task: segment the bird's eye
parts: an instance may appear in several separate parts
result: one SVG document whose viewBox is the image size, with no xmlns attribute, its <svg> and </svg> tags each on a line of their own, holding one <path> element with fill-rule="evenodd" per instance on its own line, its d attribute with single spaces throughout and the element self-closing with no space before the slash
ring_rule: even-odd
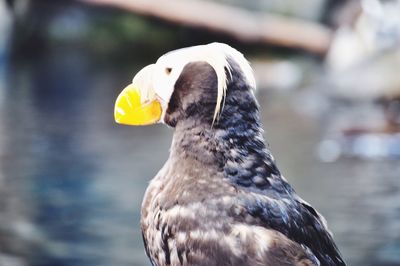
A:
<svg viewBox="0 0 400 266">
<path fill-rule="evenodd" d="M 165 69 L 166 74 L 168 75 L 172 72 L 172 68 L 169 68 L 169 67 Z"/>
</svg>

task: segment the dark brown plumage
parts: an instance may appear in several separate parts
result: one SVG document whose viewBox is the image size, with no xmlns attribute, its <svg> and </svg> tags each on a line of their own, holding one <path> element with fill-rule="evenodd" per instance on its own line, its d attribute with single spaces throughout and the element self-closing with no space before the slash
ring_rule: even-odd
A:
<svg viewBox="0 0 400 266">
<path fill-rule="evenodd" d="M 217 100 L 218 78 L 214 69 L 207 63 L 200 60 L 186 64 L 177 79 L 164 116 L 163 121 L 175 129 L 169 158 L 147 189 L 143 202 L 141 224 L 146 251 L 153 265 L 205 265 L 209 266 L 258 265 L 345 265 L 322 217 L 309 205 L 299 197 L 281 175 L 270 152 L 265 145 L 259 118 L 258 106 L 251 87 L 245 77 L 240 63 L 227 54 L 230 72 L 224 105 L 218 119 L 214 122 L 213 117 Z"/>
</svg>

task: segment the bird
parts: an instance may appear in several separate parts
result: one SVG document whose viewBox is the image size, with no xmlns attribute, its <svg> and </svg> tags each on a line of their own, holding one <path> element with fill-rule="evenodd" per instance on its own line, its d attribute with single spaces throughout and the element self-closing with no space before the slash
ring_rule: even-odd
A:
<svg viewBox="0 0 400 266">
<path fill-rule="evenodd" d="M 145 251 L 153 266 L 178 265 L 236 266 L 259 265 L 345 265 L 324 218 L 309 204 L 298 196 L 277 167 L 275 160 L 264 139 L 258 104 L 255 95 L 256 82 L 250 64 L 241 52 L 224 43 L 209 43 L 175 50 L 162 55 L 156 62 L 145 67 L 134 76 L 132 83 L 122 90 L 115 102 L 114 117 L 117 123 L 127 125 L 147 125 L 162 123 L 174 129 L 169 158 L 147 187 L 142 204 L 140 221 Z"/>
</svg>

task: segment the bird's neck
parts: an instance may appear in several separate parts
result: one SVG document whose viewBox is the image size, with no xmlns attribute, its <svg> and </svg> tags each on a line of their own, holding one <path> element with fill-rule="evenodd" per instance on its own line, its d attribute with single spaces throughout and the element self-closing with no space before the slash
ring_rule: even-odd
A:
<svg viewBox="0 0 400 266">
<path fill-rule="evenodd" d="M 171 149 L 171 158 L 176 158 L 178 163 L 183 163 L 187 159 L 199 161 L 205 167 L 213 167 L 224 174 L 230 181 L 243 186 L 250 186 L 257 184 L 262 187 L 269 185 L 266 177 L 276 177 L 280 176 L 279 171 L 270 152 L 267 148 L 263 136 L 263 132 L 261 128 L 257 104 L 253 102 L 241 105 L 231 100 L 226 102 L 223 112 L 215 124 L 188 119 L 177 124 L 176 126 Z"/>
</svg>

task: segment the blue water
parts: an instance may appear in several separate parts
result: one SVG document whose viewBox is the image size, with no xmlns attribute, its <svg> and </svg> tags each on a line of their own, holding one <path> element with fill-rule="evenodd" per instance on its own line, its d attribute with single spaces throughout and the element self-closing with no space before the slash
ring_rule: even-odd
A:
<svg viewBox="0 0 400 266">
<path fill-rule="evenodd" d="M 115 124 L 113 120 L 113 106 L 116 96 L 125 85 L 129 83 L 133 75 L 145 62 L 139 59 L 140 51 L 132 51 L 138 54 L 138 59 L 122 68 L 116 64 L 100 64 L 83 50 L 65 47 L 60 47 L 47 53 L 21 61 L 10 61 L 7 65 L 5 77 L 0 83 L 0 265 L 55 265 L 62 266 L 83 265 L 149 265 L 144 253 L 139 226 L 141 200 L 148 182 L 156 173 L 167 157 L 172 131 L 162 125 L 147 127 L 128 127 Z M 327 219 L 342 252 L 349 265 L 400 265 L 400 166 L 398 161 L 367 161 L 345 158 L 333 163 L 320 163 L 314 154 L 324 131 L 323 123 L 296 113 L 292 107 L 296 102 L 296 95 L 260 92 L 259 96 L 267 136 L 282 172 L 303 198 L 319 209 Z"/>
</svg>

